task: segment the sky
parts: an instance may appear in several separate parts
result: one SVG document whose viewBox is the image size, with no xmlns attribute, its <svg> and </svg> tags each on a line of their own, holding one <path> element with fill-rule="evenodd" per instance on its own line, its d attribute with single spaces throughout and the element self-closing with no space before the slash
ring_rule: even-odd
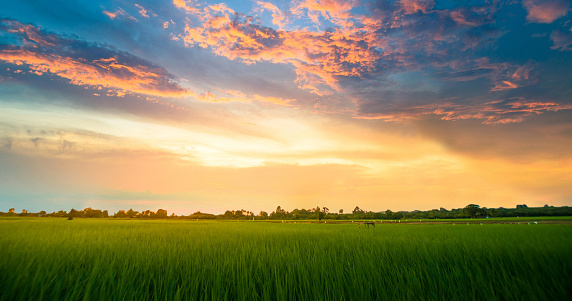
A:
<svg viewBox="0 0 572 301">
<path fill-rule="evenodd" d="M 189 214 L 197 211 L 215 213 L 239 209 L 270 212 L 280 205 L 283 209 L 327 207 L 332 211 L 350 211 L 356 206 L 369 211 L 400 211 L 461 208 L 468 204 L 512 208 L 518 204 L 572 206 L 572 14 L 569 0 L 492 0 L 488 1 L 412 0 L 386 0 L 202 1 L 198 0 L 122 1 L 21 0 L 4 3 L 0 14 L 0 210 L 56 211 L 74 208 L 156 210 L 160 208 L 176 214 Z"/>
</svg>

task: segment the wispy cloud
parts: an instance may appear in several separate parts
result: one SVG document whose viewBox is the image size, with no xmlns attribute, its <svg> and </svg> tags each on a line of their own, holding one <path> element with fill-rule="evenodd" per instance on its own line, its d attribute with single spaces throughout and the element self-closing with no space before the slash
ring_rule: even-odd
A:
<svg viewBox="0 0 572 301">
<path fill-rule="evenodd" d="M 113 11 L 104 10 L 103 13 L 104 14 L 110 18 L 110 19 L 123 18 L 129 19 L 133 21 L 137 21 L 137 19 L 121 8 L 119 8 Z"/>
<path fill-rule="evenodd" d="M 246 102 L 257 101 L 263 103 L 270 103 L 278 105 L 290 106 L 292 102 L 295 102 L 295 99 L 284 99 L 279 97 L 267 96 L 262 96 L 257 94 L 251 95 L 247 95 L 241 91 L 233 90 L 224 90 L 219 93 L 215 94 L 209 91 L 206 91 L 196 96 L 197 100 L 208 102 L 232 102 L 230 101 Z"/>
<path fill-rule="evenodd" d="M 134 6 L 138 8 L 139 12 L 140 15 L 145 18 L 149 18 L 148 11 L 142 6 L 138 4 L 134 4 Z"/>
<path fill-rule="evenodd" d="M 508 100 L 493 101 L 481 104 L 473 105 L 458 104 L 450 102 L 429 104 L 404 108 L 392 112 L 376 114 L 363 114 L 355 118 L 364 119 L 380 119 L 390 121 L 397 121 L 421 119 L 426 116 L 435 115 L 440 117 L 440 119 L 452 121 L 472 119 L 483 120 L 482 124 L 499 124 L 518 123 L 523 121 L 530 116 L 542 114 L 548 112 L 556 112 L 562 110 L 572 110 L 572 105 L 546 101 L 533 101 L 522 99 L 506 99 Z"/>
<path fill-rule="evenodd" d="M 555 50 L 566 51 L 572 51 L 572 28 L 570 32 L 566 32 L 559 30 L 555 30 L 550 34 L 550 38 L 553 42 L 553 46 L 551 46 L 551 49 Z"/>
</svg>

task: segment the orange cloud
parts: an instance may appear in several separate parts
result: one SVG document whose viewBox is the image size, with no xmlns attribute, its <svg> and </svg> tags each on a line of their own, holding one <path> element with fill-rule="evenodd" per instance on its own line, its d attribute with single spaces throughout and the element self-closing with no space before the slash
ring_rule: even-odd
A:
<svg viewBox="0 0 572 301">
<path fill-rule="evenodd" d="M 173 4 L 177 7 L 185 10 L 192 13 L 198 13 L 199 11 L 199 10 L 195 8 L 188 5 L 185 0 L 173 0 Z"/>
<path fill-rule="evenodd" d="M 194 26 L 186 25 L 184 40 L 185 44 L 190 47 L 197 46 L 204 48 L 209 48 L 215 53 L 233 60 L 239 59 L 248 64 L 263 61 L 269 61 L 275 63 L 285 63 L 293 65 L 297 70 L 299 87 L 306 87 L 318 94 L 323 94 L 324 89 L 337 89 L 338 76 L 358 76 L 371 71 L 375 68 L 375 62 L 381 58 L 381 53 L 368 43 L 376 40 L 371 34 L 372 30 L 368 27 L 347 29 L 341 28 L 331 32 L 313 32 L 306 29 L 291 31 L 277 30 L 254 23 L 248 17 L 242 16 L 237 19 L 237 14 L 231 9 L 222 5 L 205 7 L 203 11 L 197 12 L 196 16 L 203 21 L 201 26 Z M 325 2 L 319 5 L 315 2 L 310 1 L 305 3 L 305 8 L 323 11 L 325 3 L 334 6 L 336 1 Z M 264 7 L 275 10 L 275 6 L 259 2 Z M 345 7 L 338 10 L 344 11 Z"/>
<path fill-rule="evenodd" d="M 46 54 L 36 53 L 25 50 L 5 50 L 0 52 L 0 60 L 17 65 L 26 65 L 33 71 L 40 74 L 45 73 L 50 73 L 69 80 L 71 84 L 83 86 L 98 87 L 102 87 L 117 90 L 124 95 L 125 92 L 147 94 L 147 95 L 165 97 L 180 97 L 194 94 L 187 91 L 176 84 L 168 82 L 168 78 L 149 67 L 143 66 L 129 66 L 118 63 L 115 58 L 95 60 L 90 64 L 80 59 L 76 59 L 64 57 L 53 54 Z"/>
<path fill-rule="evenodd" d="M 139 9 L 139 13 L 142 17 L 149 18 L 149 15 L 147 13 L 148 11 L 143 7 L 141 5 L 135 4 L 135 6 Z"/>
<path fill-rule="evenodd" d="M 105 10 L 102 12 L 106 15 L 111 19 L 114 19 L 120 16 L 124 16 L 132 20 L 137 21 L 135 18 L 121 8 L 120 8 L 112 12 Z"/>
<path fill-rule="evenodd" d="M 111 12 L 105 10 L 102 12 L 106 15 L 111 19 L 113 19 L 117 17 L 117 13 Z"/>
<path fill-rule="evenodd" d="M 62 38 L 53 34 L 48 34 L 31 25 L 27 25 L 14 21 L 7 20 L 2 23 L 7 27 L 7 31 L 16 34 L 21 40 L 23 46 L 10 46 L 0 50 L 0 61 L 20 66 L 25 65 L 30 73 L 40 76 L 49 73 L 68 80 L 70 84 L 101 89 L 105 88 L 110 89 L 111 95 L 124 96 L 128 93 L 136 93 L 159 97 L 180 97 L 194 94 L 181 87 L 167 71 L 159 67 L 152 66 L 135 57 L 123 52 L 119 52 L 94 44 Z M 101 58 L 87 59 L 75 56 L 77 52 L 88 52 L 95 51 Z"/>
</svg>

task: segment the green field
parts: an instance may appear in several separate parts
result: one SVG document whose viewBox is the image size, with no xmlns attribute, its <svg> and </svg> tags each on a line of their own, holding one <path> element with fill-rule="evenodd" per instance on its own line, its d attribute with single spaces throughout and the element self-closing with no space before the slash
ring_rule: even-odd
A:
<svg viewBox="0 0 572 301">
<path fill-rule="evenodd" d="M 572 224 L 470 224 L 430 224 L 424 225 L 384 224 L 361 230 L 354 224 L 320 224 L 244 222 L 225 222 L 77 219 L 71 220 L 46 218 L 24 219 L 0 219 L 0 300 L 9 300 L 276 300 L 393 300 L 397 299 L 426 300 L 572 300 Z"/>
</svg>

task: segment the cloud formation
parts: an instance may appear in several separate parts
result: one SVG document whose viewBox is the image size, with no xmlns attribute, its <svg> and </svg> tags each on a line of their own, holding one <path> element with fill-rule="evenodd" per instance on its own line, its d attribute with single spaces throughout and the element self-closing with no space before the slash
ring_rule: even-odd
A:
<svg viewBox="0 0 572 301">
<path fill-rule="evenodd" d="M 570 1 L 566 0 L 524 0 L 523 5 L 528 12 L 527 19 L 532 22 L 543 23 L 551 23 L 567 14 L 568 9 L 570 5 Z"/>
<path fill-rule="evenodd" d="M 375 68 L 375 61 L 381 57 L 362 37 L 366 33 L 366 29 L 349 32 L 337 30 L 330 32 L 315 32 L 305 29 L 293 31 L 276 30 L 262 25 L 253 18 L 237 12 L 223 4 L 204 6 L 203 10 L 191 10 L 197 20 L 201 22 L 201 26 L 194 26 L 194 22 L 186 24 L 184 40 L 188 46 L 197 46 L 210 49 L 215 53 L 233 60 L 238 59 L 248 64 L 265 61 L 290 64 L 295 67 L 300 87 L 311 90 L 322 96 L 324 88 L 322 84 L 331 89 L 337 89 L 337 76 L 358 76 L 371 71 Z M 315 9 L 315 6 L 303 6 L 307 8 Z M 264 8 L 269 6 L 264 3 L 260 3 Z"/>
<path fill-rule="evenodd" d="M 130 54 L 103 45 L 60 36 L 51 33 L 47 33 L 32 25 L 19 22 L 14 20 L 2 19 L 0 23 L 0 31 L 12 37 L 12 43 L 0 45 L 0 62 L 11 65 L 14 72 L 24 70 L 36 76 L 53 75 L 66 80 L 71 84 L 93 89 L 97 91 L 105 89 L 104 93 L 109 93 L 120 96 L 131 93 L 162 97 L 180 97 L 193 94 L 180 86 L 176 81 L 175 77 L 165 70 Z"/>
<path fill-rule="evenodd" d="M 483 120 L 482 124 L 505 124 L 522 122 L 525 118 L 529 116 L 542 114 L 548 112 L 556 112 L 562 110 L 568 110 L 572 109 L 572 104 L 561 104 L 553 102 L 539 101 L 533 101 L 521 99 L 506 99 L 508 100 L 494 101 L 476 105 L 466 105 L 449 102 L 415 106 L 395 110 L 384 113 L 365 113 L 355 118 L 364 119 L 380 119 L 390 121 L 396 121 L 420 119 L 427 116 L 434 115 L 439 116 L 441 120 L 457 121 L 458 120 L 474 119 Z"/>
<path fill-rule="evenodd" d="M 429 0 L 378 1 L 366 4 L 356 1 L 323 1 L 307 0 L 293 3 L 287 11 L 269 2 L 258 2 L 255 12 L 261 13 L 265 10 L 272 12 L 272 22 L 278 29 L 266 26 L 257 18 L 235 11 L 225 4 L 189 6 L 186 2 L 178 0 L 173 3 L 188 13 L 192 21 L 186 23 L 183 39 L 187 46 L 208 49 L 217 55 L 248 64 L 267 62 L 292 66 L 296 74 L 298 87 L 324 98 L 347 94 L 358 89 L 352 85 L 353 79 L 362 79 L 388 82 L 392 75 L 407 72 L 422 72 L 428 80 L 443 86 L 452 85 L 446 82 L 488 80 L 487 91 L 501 93 L 536 84 L 538 80 L 538 65 L 533 59 L 525 63 L 495 62 L 481 53 L 506 33 L 495 25 L 495 15 L 501 7 L 496 4 L 484 4 L 480 6 L 443 8 L 437 10 L 435 1 Z M 388 112 L 370 112 L 360 104 L 375 101 L 358 96 L 354 101 L 358 104 L 357 117 L 368 118 L 372 116 L 393 116 Z M 562 7 L 561 4 L 550 6 L 538 5 L 532 2 L 528 7 L 533 11 L 547 11 L 550 7 Z M 553 49 L 563 48 L 559 34 L 553 34 L 555 42 Z M 499 98 L 478 101 L 476 108 Z M 353 10 L 367 8 L 366 13 L 356 14 Z M 408 104 L 399 104 L 402 110 L 407 112 Z M 300 22 L 312 25 L 304 27 L 294 26 Z M 469 107 L 460 100 L 459 107 Z M 479 114 L 463 114 L 479 118 Z M 377 104 L 377 108 L 388 107 Z M 516 122 L 523 118 L 512 118 Z M 488 121 L 484 123 L 497 123 L 497 121 Z"/>
</svg>

